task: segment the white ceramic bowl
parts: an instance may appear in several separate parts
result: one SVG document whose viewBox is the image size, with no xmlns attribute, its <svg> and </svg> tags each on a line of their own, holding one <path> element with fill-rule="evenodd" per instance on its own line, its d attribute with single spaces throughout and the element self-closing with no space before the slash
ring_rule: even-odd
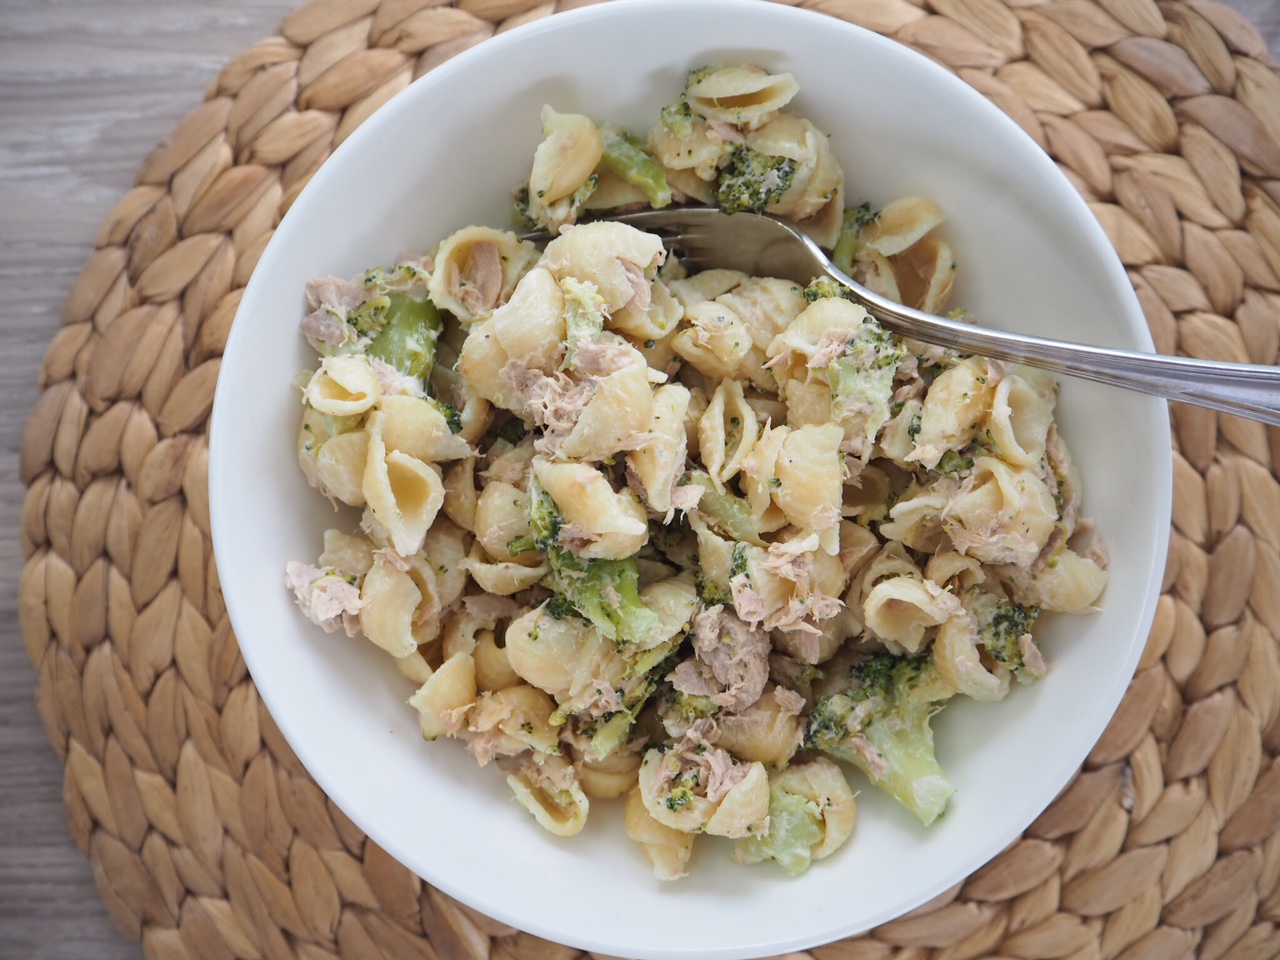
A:
<svg viewBox="0 0 1280 960">
<path fill-rule="evenodd" d="M 1171 498 L 1170 442 L 1165 403 L 1098 386 L 1063 382 L 1059 421 L 1084 475 L 1085 505 L 1111 548 L 1111 582 L 1099 615 L 1043 618 L 1043 646 L 1055 666 L 1047 679 L 997 705 L 955 702 L 936 721 L 938 755 L 959 790 L 939 823 L 925 830 L 877 789 L 861 784 L 859 821 L 851 843 L 795 880 L 770 867 L 738 868 L 714 840 L 699 848 L 688 879 L 661 886 L 623 832 L 618 804 L 596 803 L 584 833 L 566 841 L 539 830 L 493 769 L 480 770 L 457 742 L 423 743 L 404 679 L 373 645 L 321 632 L 301 617 L 282 581 L 286 561 L 318 556 L 322 529 L 343 519 L 305 485 L 293 453 L 300 406 L 291 379 L 315 361 L 297 330 L 305 281 L 319 275 L 351 276 L 473 223 L 509 224 L 509 188 L 528 173 L 544 102 L 643 132 L 681 87 L 686 70 L 708 63 L 750 62 L 795 73 L 802 89 L 792 108 L 829 132 L 853 202 L 924 193 L 942 205 L 960 266 L 954 300 L 994 326 L 1137 349 L 1152 348 L 1138 304 L 1105 235 L 1055 165 L 998 109 L 935 64 L 870 32 L 790 7 L 739 0 L 619 0 L 540 21 L 494 38 L 433 70 L 366 122 L 327 162 L 281 224 L 249 284 L 225 353 L 213 416 L 210 465 L 213 535 L 224 597 L 246 661 L 269 709 L 307 769 L 348 816 L 396 858 L 450 895 L 494 917 L 544 937 L 608 954 L 640 958 L 740 958 L 782 953 L 859 932 L 900 915 L 958 882 L 1014 840 L 1063 787 L 1101 734 L 1134 670 L 1152 618 L 1164 563 Z"/>
</svg>

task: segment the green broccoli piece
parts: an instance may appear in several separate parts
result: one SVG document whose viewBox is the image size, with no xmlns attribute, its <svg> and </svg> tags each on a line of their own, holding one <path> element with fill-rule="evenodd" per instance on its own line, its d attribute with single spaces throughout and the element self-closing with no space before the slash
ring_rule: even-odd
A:
<svg viewBox="0 0 1280 960">
<path fill-rule="evenodd" d="M 819 845 L 824 838 L 822 811 L 814 801 L 802 795 L 788 791 L 776 778 L 770 785 L 769 814 L 769 829 L 766 835 L 743 837 L 735 843 L 734 860 L 741 864 L 756 864 L 768 859 L 775 860 L 788 875 L 794 876 L 804 872 L 811 864 L 813 848 Z"/>
<path fill-rule="evenodd" d="M 848 415 L 861 416 L 865 422 L 865 433 L 868 440 L 873 440 L 890 417 L 895 373 L 906 352 L 901 344 L 873 318 L 866 317 L 846 346 L 845 355 L 832 361 L 826 371 L 831 390 L 833 412 L 838 419 Z"/>
<path fill-rule="evenodd" d="M 846 207 L 843 213 L 841 230 L 836 244 L 832 252 L 832 261 L 841 271 L 848 275 L 852 275 L 854 259 L 860 246 L 862 232 L 869 225 L 877 221 L 880 215 L 879 211 L 873 211 L 867 202 L 855 207 Z"/>
<path fill-rule="evenodd" d="M 513 417 L 504 424 L 497 432 L 497 439 L 504 441 L 514 446 L 520 443 L 528 434 L 528 428 L 524 421 L 517 417 Z"/>
<path fill-rule="evenodd" d="M 434 397 L 427 397 L 428 401 L 444 416 L 451 433 L 456 434 L 461 432 L 463 428 L 460 414 L 456 407 L 447 401 Z"/>
<path fill-rule="evenodd" d="M 975 465 L 972 457 L 966 457 L 954 450 L 945 450 L 939 461 L 936 468 L 939 473 L 948 474 L 953 474 L 970 469 Z"/>
<path fill-rule="evenodd" d="M 818 698 L 809 715 L 804 745 L 855 765 L 928 826 L 943 810 L 954 789 L 936 760 L 930 720 L 956 691 L 941 677 L 931 657 L 903 658 L 884 653 L 869 656 L 850 670 L 851 690 Z"/>
<path fill-rule="evenodd" d="M 588 281 L 580 281 L 572 277 L 566 277 L 559 282 L 565 300 L 566 342 L 566 354 L 561 369 L 575 367 L 577 362 L 576 350 L 579 343 L 583 338 L 595 344 L 603 330 L 605 320 L 606 304 L 595 284 Z"/>
<path fill-rule="evenodd" d="M 998 663 L 1023 679 L 1025 675 L 1021 637 L 1030 634 L 1040 609 L 1033 605 L 1023 605 L 1005 600 L 976 586 L 971 589 L 966 597 L 966 606 L 977 620 L 980 642 L 990 656 Z"/>
<path fill-rule="evenodd" d="M 667 720 L 671 720 L 674 728 L 683 731 L 698 720 L 713 717 L 719 709 L 709 696 L 686 694 L 671 687 L 667 687 L 659 703 L 659 715 L 663 720 L 665 725 Z"/>
<path fill-rule="evenodd" d="M 582 559 L 558 542 L 563 519 L 550 495 L 535 481 L 530 484 L 529 517 L 536 549 L 546 554 L 552 572 L 542 582 L 620 648 L 631 642 L 644 649 L 661 625 L 658 615 L 645 607 L 639 596 L 639 577 L 637 559 L 633 557 L 619 560 Z"/>
<path fill-rule="evenodd" d="M 601 164 L 608 170 L 618 175 L 628 183 L 643 191 L 651 207 L 656 209 L 669 205 L 674 198 L 663 168 L 631 137 L 613 127 L 606 127 L 601 130 L 604 142 Z"/>
<path fill-rule="evenodd" d="M 511 218 L 513 225 L 519 229 L 527 231 L 534 231 L 539 229 L 539 225 L 530 212 L 530 191 L 528 185 L 524 184 L 516 192 L 514 199 Z"/>
<path fill-rule="evenodd" d="M 690 138 L 693 132 L 693 112 L 686 95 L 682 93 L 677 101 L 662 108 L 660 115 L 662 123 L 673 136 L 682 139 Z"/>
<path fill-rule="evenodd" d="M 367 355 L 381 359 L 405 375 L 425 380 L 430 374 L 436 351 L 436 344 L 443 329 L 443 321 L 439 312 L 422 290 L 422 294 L 392 293 L 384 297 L 387 301 L 380 328 L 366 349 Z"/>
<path fill-rule="evenodd" d="M 819 299 L 829 298 L 854 300 L 852 291 L 831 277 L 824 275 L 813 279 L 809 285 L 804 288 L 803 294 L 807 302 L 812 303 Z"/>
<path fill-rule="evenodd" d="M 691 471 L 682 478 L 682 485 L 690 484 L 702 487 L 704 491 L 695 508 L 725 534 L 735 540 L 761 547 L 767 546 L 759 535 L 751 509 L 746 500 L 727 492 L 721 493 L 717 492 L 708 474 L 702 471 Z"/>
<path fill-rule="evenodd" d="M 730 214 L 746 211 L 762 213 L 769 204 L 776 203 L 793 183 L 797 164 L 791 159 L 767 155 L 746 146 L 738 145 L 728 154 L 728 162 L 721 172 L 717 186 L 717 203 L 722 212 Z"/>
</svg>

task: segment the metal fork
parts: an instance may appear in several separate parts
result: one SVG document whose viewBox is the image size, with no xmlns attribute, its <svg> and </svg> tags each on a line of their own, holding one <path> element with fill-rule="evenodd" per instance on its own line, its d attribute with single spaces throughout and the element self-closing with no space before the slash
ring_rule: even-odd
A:
<svg viewBox="0 0 1280 960">
<path fill-rule="evenodd" d="M 690 269 L 731 268 L 756 276 L 776 276 L 806 284 L 823 273 L 851 289 L 855 300 L 886 328 L 897 334 L 967 353 L 1039 367 L 1052 372 L 1113 385 L 1168 399 L 1194 404 L 1280 426 L 1280 368 L 1204 360 L 1104 348 L 974 326 L 900 305 L 862 286 L 834 266 L 822 249 L 801 231 L 771 216 L 748 213 L 726 215 L 714 208 L 682 207 L 623 214 L 607 217 L 662 236 Z"/>
</svg>

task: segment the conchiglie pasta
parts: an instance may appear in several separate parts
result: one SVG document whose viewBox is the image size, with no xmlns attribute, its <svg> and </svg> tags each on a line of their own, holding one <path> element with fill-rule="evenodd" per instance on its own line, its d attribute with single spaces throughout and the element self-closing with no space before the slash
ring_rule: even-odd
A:
<svg viewBox="0 0 1280 960">
<path fill-rule="evenodd" d="M 416 553 L 443 503 L 444 491 L 440 474 L 437 468 L 405 453 L 387 449 L 381 433 L 380 412 L 372 415 L 367 459 L 362 479 L 362 489 L 365 499 L 375 518 L 386 530 L 397 553 L 405 557 Z"/>
<path fill-rule="evenodd" d="M 615 492 L 607 479 L 598 471 L 584 463 L 553 463 L 538 458 L 533 463 L 535 475 L 539 483 L 555 503 L 570 530 L 562 529 L 562 537 L 567 533 L 575 535 L 583 541 L 578 553 L 584 557 L 598 559 L 619 559 L 633 555 L 648 540 L 648 520 L 643 508 L 628 491 Z"/>
<path fill-rule="evenodd" d="M 821 426 L 804 426 L 790 431 L 781 445 L 775 468 L 778 484 L 773 493 L 775 502 L 799 529 L 819 533 L 824 551 L 834 554 L 838 549 L 838 529 L 843 482 L 843 463 L 839 448 L 844 432 L 838 425 L 829 423 Z"/>
<path fill-rule="evenodd" d="M 711 481 L 717 492 L 723 493 L 725 483 L 737 475 L 745 459 L 759 437 L 759 425 L 753 411 L 745 399 L 741 382 L 724 379 L 716 389 L 699 424 L 699 451 Z"/>
<path fill-rule="evenodd" d="M 647 810 L 638 787 L 628 793 L 624 814 L 624 828 L 629 838 L 635 841 L 652 867 L 656 879 L 663 881 L 676 880 L 686 875 L 695 835 L 689 832 L 678 830 L 656 820 Z"/>
<path fill-rule="evenodd" d="M 1057 507 L 1043 480 L 1030 470 L 1014 468 L 993 457 L 980 457 L 975 461 L 972 473 L 946 507 L 942 515 L 944 528 L 958 551 L 986 563 L 1010 563 L 1024 568 L 1030 566 L 1045 546 L 1057 523 Z"/>
<path fill-rule="evenodd" d="M 690 391 L 682 384 L 667 384 L 658 388 L 652 395 L 650 428 L 653 438 L 651 442 L 627 454 L 627 466 L 639 483 L 649 507 L 657 513 L 664 514 L 673 509 L 671 498 L 676 482 L 684 472 L 687 450 L 687 434 L 683 423 L 691 401 Z"/>
<path fill-rule="evenodd" d="M 1053 422 L 1053 407 L 1027 380 L 1015 374 L 1006 374 L 997 385 L 983 424 L 991 439 L 1000 458 L 1015 467 L 1029 467 L 1039 462 L 1044 455 L 1049 429 Z"/>
<path fill-rule="evenodd" d="M 931 468 L 936 466 L 946 451 L 963 449 L 972 439 L 986 411 L 995 387 L 996 374 L 988 361 L 975 357 L 961 361 L 938 375 L 926 393 L 921 412 L 915 450 L 905 458 Z"/>
<path fill-rule="evenodd" d="M 429 740 L 445 735 L 457 735 L 463 728 L 465 721 L 461 714 L 475 702 L 477 694 L 473 661 L 469 654 L 458 654 L 444 662 L 411 697 L 409 702 L 419 713 L 423 737 Z"/>
<path fill-rule="evenodd" d="M 507 782 L 521 805 L 532 814 L 539 825 L 555 835 L 565 837 L 576 835 L 585 826 L 590 804 L 575 776 L 571 777 L 562 785 L 533 765 L 527 763 L 519 773 L 507 776 Z"/>
<path fill-rule="evenodd" d="M 381 393 L 378 380 L 368 360 L 360 355 L 340 355 L 324 358 L 302 393 L 305 402 L 321 413 L 333 416 L 351 416 L 365 413 L 373 407 Z"/>
<path fill-rule="evenodd" d="M 428 284 L 429 297 L 436 306 L 449 311 L 465 324 L 491 312 L 510 297 L 517 283 L 538 257 L 538 250 L 534 244 L 519 239 L 514 233 L 483 227 L 471 226 L 455 232 L 441 243 L 436 253 L 435 268 Z"/>
<path fill-rule="evenodd" d="M 570 276 L 580 281 L 593 283 L 604 300 L 606 311 L 611 314 L 625 307 L 638 297 L 648 298 L 650 279 L 645 272 L 660 264 L 665 255 L 662 240 L 622 223 L 599 221 L 582 225 L 550 241 L 544 253 L 542 263 L 558 281 Z"/>
<path fill-rule="evenodd" d="M 648 377 L 649 368 L 638 351 L 630 350 L 630 361 L 620 369 L 598 379 L 593 393 L 568 434 L 559 446 L 558 453 L 561 457 L 586 461 L 606 460 L 620 450 L 632 445 L 632 441 L 648 432 L 652 422 L 653 396 Z"/>
<path fill-rule="evenodd" d="M 799 86 L 790 73 L 771 74 L 759 68 L 730 66 L 717 69 L 703 74 L 686 88 L 686 96 L 693 111 L 709 120 L 732 124 L 747 129 L 754 129 L 788 104 L 799 90 Z"/>
<path fill-rule="evenodd" d="M 530 199 L 548 205 L 569 196 L 586 181 L 599 162 L 603 151 L 603 137 L 594 123 L 587 117 L 580 114 L 559 114 L 548 105 L 542 108 L 543 140 L 536 149 L 529 181 Z"/>
</svg>

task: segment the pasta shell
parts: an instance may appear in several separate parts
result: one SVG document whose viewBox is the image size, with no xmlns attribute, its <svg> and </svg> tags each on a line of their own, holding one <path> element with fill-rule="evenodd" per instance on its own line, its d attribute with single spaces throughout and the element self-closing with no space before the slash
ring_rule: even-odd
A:
<svg viewBox="0 0 1280 960">
<path fill-rule="evenodd" d="M 304 401 L 321 413 L 336 416 L 352 416 L 362 414 L 371 409 L 380 397 L 379 382 L 367 359 L 360 355 L 339 355 L 324 358 L 319 369 L 315 372 L 303 392 Z"/>
<path fill-rule="evenodd" d="M 908 249 L 945 220 L 943 212 L 934 201 L 916 196 L 910 196 L 891 201 L 882 208 L 874 222 L 867 225 L 861 233 L 858 257 L 863 256 L 863 252 L 873 252 L 885 257 L 891 257 Z"/>
<path fill-rule="evenodd" d="M 1014 466 L 1029 467 L 1039 462 L 1044 455 L 1049 430 L 1053 422 L 1053 407 L 1028 381 L 1015 374 L 1006 374 L 996 387 L 983 425 L 989 434 L 1001 459 Z"/>
<path fill-rule="evenodd" d="M 351 506 L 363 506 L 365 501 L 362 485 L 368 456 L 369 434 L 364 430 L 356 430 L 334 436 L 321 445 L 314 466 L 315 487 L 326 495 Z"/>
<path fill-rule="evenodd" d="M 568 277 L 594 284 L 605 301 L 606 310 L 610 315 L 626 306 L 638 297 L 648 297 L 650 279 L 645 272 L 660 264 L 665 256 L 661 239 L 625 224 L 609 221 L 598 221 L 579 225 L 548 243 L 541 262 L 558 281 Z"/>
<path fill-rule="evenodd" d="M 915 655 L 922 648 L 927 630 L 940 625 L 961 612 L 960 600 L 931 581 L 909 577 L 893 577 L 876 584 L 870 591 L 863 603 L 864 624 L 893 649 Z"/>
<path fill-rule="evenodd" d="M 423 596 L 409 574 L 379 555 L 375 559 L 362 584 L 360 620 L 361 629 L 372 642 L 397 658 L 409 655 L 417 649 L 417 643 L 412 634 L 413 617 Z"/>
<path fill-rule="evenodd" d="M 583 185 L 599 163 L 603 152 L 603 138 L 597 127 L 588 117 L 578 114 L 559 114 L 549 106 L 543 106 L 541 115 L 544 138 L 535 151 L 529 182 L 530 199 L 545 206 L 567 197 Z"/>
<path fill-rule="evenodd" d="M 695 835 L 675 829 L 654 819 L 647 810 L 637 785 L 628 795 L 624 812 L 624 828 L 629 838 L 636 842 L 652 866 L 656 878 L 663 881 L 676 880 L 686 875 Z"/>
<path fill-rule="evenodd" d="M 731 66 L 721 68 L 702 75 L 685 89 L 689 104 L 694 112 L 714 121 L 731 124 L 747 129 L 755 129 L 789 103 L 799 90 L 799 85 L 790 73 L 771 74 L 759 68 Z"/>
<path fill-rule="evenodd" d="M 699 448 L 702 460 L 717 492 L 724 493 L 724 484 L 738 474 L 744 461 L 759 437 L 759 426 L 753 410 L 746 402 L 741 383 L 735 380 L 722 380 L 712 396 L 707 409 L 699 423 Z"/>
<path fill-rule="evenodd" d="M 1057 507 L 1043 481 L 1030 470 L 1012 467 L 993 457 L 981 457 L 976 460 L 972 474 L 946 507 L 942 515 L 945 530 L 958 551 L 986 563 L 1010 563 L 1026 569 L 1036 559 L 1057 524 Z"/>
<path fill-rule="evenodd" d="M 377 408 L 382 412 L 382 430 L 383 440 L 388 450 L 400 451 L 425 462 L 436 462 L 467 457 L 474 453 L 469 444 L 451 431 L 444 416 L 436 406 L 423 397 L 400 396 L 382 396 Z"/>
<path fill-rule="evenodd" d="M 773 491 L 774 500 L 792 522 L 803 531 L 809 531 L 819 534 L 823 550 L 830 554 L 838 552 L 838 526 L 843 489 L 843 459 L 838 447 L 843 439 L 843 430 L 836 424 L 827 423 L 820 426 L 804 426 L 791 430 L 783 441 L 776 464 L 776 473 L 779 484 Z"/>
<path fill-rule="evenodd" d="M 455 735 L 462 729 L 462 721 L 455 715 L 475 702 L 477 694 L 473 661 L 468 654 L 459 654 L 445 661 L 409 699 L 409 704 L 419 711 L 422 732 L 425 739 L 432 740 L 444 735 Z"/>
<path fill-rule="evenodd" d="M 627 454 L 628 471 L 639 483 L 650 509 L 660 514 L 666 514 L 672 510 L 671 495 L 677 481 L 684 471 L 687 451 L 687 437 L 684 421 L 690 402 L 690 391 L 681 384 L 667 384 L 658 388 L 652 395 L 650 428 L 653 438 L 650 443 Z"/>
<path fill-rule="evenodd" d="M 941 676 L 961 693 L 983 702 L 993 702 L 1004 698 L 1008 691 L 1008 676 L 998 677 L 983 666 L 978 649 L 979 638 L 976 621 L 970 614 L 964 612 L 944 623 L 938 631 L 933 648 L 934 661 Z"/>
<path fill-rule="evenodd" d="M 552 463 L 537 457 L 533 462 L 534 472 L 539 483 L 553 499 L 569 529 L 562 528 L 562 536 L 568 533 L 586 542 L 577 551 L 581 556 L 596 559 L 622 559 L 634 555 L 648 539 L 648 521 L 644 509 L 629 492 L 615 492 L 607 479 L 593 467 L 582 463 Z"/>
<path fill-rule="evenodd" d="M 521 240 L 514 233 L 481 226 L 469 226 L 453 233 L 440 244 L 435 254 L 435 266 L 428 284 L 428 296 L 437 307 L 449 311 L 465 325 L 487 314 L 510 298 L 519 281 L 539 257 L 539 251 L 533 243 Z"/>
<path fill-rule="evenodd" d="M 375 412 L 371 418 L 368 455 L 362 480 L 362 491 L 375 519 L 385 528 L 397 553 L 405 557 L 411 556 L 418 551 L 443 502 L 444 492 L 440 475 L 433 467 L 414 457 L 399 451 L 388 451 L 381 435 L 380 413 Z"/>
</svg>

